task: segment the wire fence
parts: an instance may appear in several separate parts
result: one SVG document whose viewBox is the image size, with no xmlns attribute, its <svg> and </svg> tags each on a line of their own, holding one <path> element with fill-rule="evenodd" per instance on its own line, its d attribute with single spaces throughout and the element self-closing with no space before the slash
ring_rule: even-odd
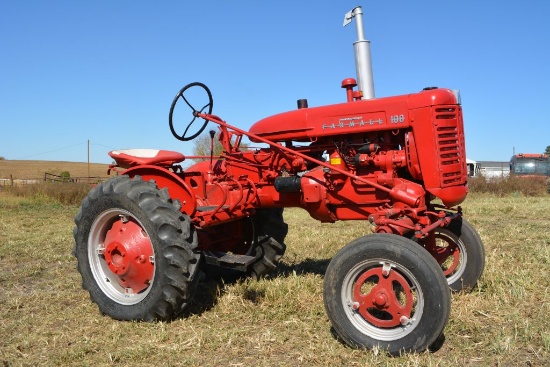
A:
<svg viewBox="0 0 550 367">
<path fill-rule="evenodd" d="M 96 184 L 108 180 L 104 177 L 70 177 L 61 175 L 57 175 L 49 173 L 44 173 L 44 182 L 50 182 L 73 183 L 81 183 Z"/>
<path fill-rule="evenodd" d="M 14 186 L 21 185 L 36 184 L 42 182 L 42 180 L 36 179 L 15 179 L 11 177 L 8 179 L 0 179 L 0 186 L 4 187 L 5 186 Z"/>
</svg>

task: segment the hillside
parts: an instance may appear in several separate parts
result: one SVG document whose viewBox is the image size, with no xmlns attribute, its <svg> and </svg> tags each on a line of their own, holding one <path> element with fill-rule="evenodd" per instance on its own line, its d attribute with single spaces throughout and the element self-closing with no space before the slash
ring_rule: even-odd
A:
<svg viewBox="0 0 550 367">
<path fill-rule="evenodd" d="M 88 163 L 84 162 L 47 161 L 31 160 L 0 160 L 0 179 L 43 179 L 46 172 L 57 175 L 65 171 L 69 172 L 71 177 L 107 177 L 108 164 L 90 163 L 88 175 Z"/>
</svg>

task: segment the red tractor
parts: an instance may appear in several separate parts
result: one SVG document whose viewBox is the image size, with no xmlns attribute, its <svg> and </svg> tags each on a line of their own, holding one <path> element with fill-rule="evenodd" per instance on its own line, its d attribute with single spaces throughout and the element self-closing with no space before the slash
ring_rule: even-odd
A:
<svg viewBox="0 0 550 367">
<path fill-rule="evenodd" d="M 331 261 L 324 277 L 324 301 L 327 314 L 337 334 L 350 346 L 385 349 L 391 354 L 424 350 L 438 338 L 447 322 L 450 310 L 450 290 L 459 291 L 474 287 L 484 269 L 484 249 L 480 237 L 462 215 L 460 205 L 468 193 L 463 121 L 459 93 L 448 89 L 426 88 L 419 93 L 374 99 L 369 43 L 363 38 L 362 9 L 358 7 L 346 14 L 346 24 L 356 17 L 358 41 L 354 43 L 358 79 L 343 79 L 346 102 L 309 108 L 306 100 L 299 100 L 297 109 L 269 117 L 255 123 L 248 132 L 230 125 L 212 113 L 212 93 L 203 83 L 191 83 L 180 90 L 172 104 L 169 116 L 170 129 L 177 140 L 188 141 L 202 133 L 209 122 L 217 125 L 223 153 L 184 169 L 180 163 L 186 158 L 178 152 L 158 150 L 125 150 L 109 152 L 122 174 L 96 186 L 84 200 L 75 220 L 75 252 L 84 287 L 103 313 L 120 320 L 169 320 L 179 315 L 193 297 L 200 270 L 208 275 L 240 274 L 259 277 L 273 271 L 284 252 L 287 227 L 283 220 L 283 207 L 301 207 L 317 220 L 329 223 L 341 220 L 369 220 L 376 232 L 359 238 L 342 248 Z M 188 112 L 191 120 L 180 136 L 176 130 L 176 106 Z M 263 147 L 253 149 L 240 144 L 244 136 Z M 192 98 L 204 98 L 199 105 Z"/>
</svg>

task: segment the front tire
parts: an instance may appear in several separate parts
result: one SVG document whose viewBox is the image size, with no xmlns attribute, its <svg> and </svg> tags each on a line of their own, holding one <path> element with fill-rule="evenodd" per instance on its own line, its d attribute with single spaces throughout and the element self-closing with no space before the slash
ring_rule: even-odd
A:
<svg viewBox="0 0 550 367">
<path fill-rule="evenodd" d="M 432 246 L 426 245 L 431 241 L 413 238 L 413 240 L 418 242 L 428 250 L 440 265 L 447 279 L 450 289 L 455 292 L 471 290 L 478 282 L 483 272 L 485 265 L 485 252 L 483 243 L 478 233 L 466 219 L 459 217 L 451 222 L 448 226 L 435 228 L 433 235 L 434 237 Z"/>
<path fill-rule="evenodd" d="M 197 245 L 196 235 L 188 217 L 179 211 L 180 204 L 171 200 L 166 190 L 159 190 L 153 182 L 144 181 L 138 176 L 132 179 L 127 176 L 120 176 L 95 186 L 84 200 L 75 220 L 76 226 L 74 230 L 75 246 L 74 253 L 77 259 L 77 269 L 82 277 L 82 286 L 89 292 L 91 300 L 98 305 L 100 312 L 118 320 L 142 320 L 147 321 L 172 319 L 182 311 L 193 295 L 196 282 L 199 257 L 192 251 Z"/>
<path fill-rule="evenodd" d="M 393 355 L 398 355 L 405 352 L 421 352 L 430 346 L 441 334 L 448 320 L 450 311 L 450 292 L 445 278 L 438 264 L 428 252 L 406 238 L 388 234 L 374 234 L 357 239 L 341 249 L 331 261 L 327 269 L 324 280 L 324 303 L 327 314 L 335 331 L 342 340 L 351 347 L 372 349 L 379 348 Z"/>
</svg>

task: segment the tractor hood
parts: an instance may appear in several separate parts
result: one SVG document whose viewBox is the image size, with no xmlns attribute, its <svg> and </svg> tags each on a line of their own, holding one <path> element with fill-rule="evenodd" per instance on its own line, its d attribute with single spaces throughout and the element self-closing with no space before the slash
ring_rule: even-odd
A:
<svg viewBox="0 0 550 367">
<path fill-rule="evenodd" d="M 410 123 L 408 116 L 409 110 L 436 105 L 453 105 L 460 104 L 458 93 L 448 89 L 436 89 L 425 89 L 419 93 L 381 98 L 376 98 L 310 108 L 303 108 L 274 115 L 263 119 L 255 123 L 249 130 L 253 134 L 272 141 L 312 141 L 321 136 L 334 135 L 344 135 L 373 130 L 389 130 L 408 127 Z"/>
</svg>

